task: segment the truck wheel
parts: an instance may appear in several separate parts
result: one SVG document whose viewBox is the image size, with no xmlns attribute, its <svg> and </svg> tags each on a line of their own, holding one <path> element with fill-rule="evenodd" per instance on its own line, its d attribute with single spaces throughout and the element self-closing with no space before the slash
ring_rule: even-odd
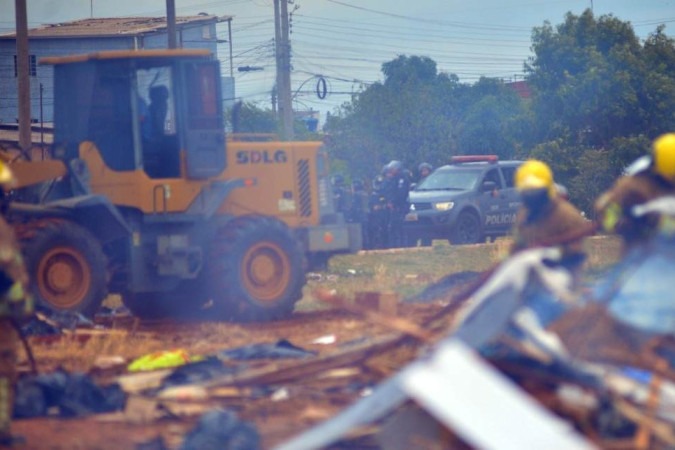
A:
<svg viewBox="0 0 675 450">
<path fill-rule="evenodd" d="M 131 293 L 123 293 L 122 300 L 124 304 L 131 312 L 135 316 L 144 320 L 151 320 L 169 318 L 180 320 L 198 319 L 201 309 L 207 301 L 205 291 L 202 283 L 191 282 L 189 283 L 180 285 L 177 289 L 167 292 Z"/>
<path fill-rule="evenodd" d="M 222 229 L 213 245 L 210 257 L 210 290 L 214 313 L 221 319 L 244 322 L 273 320 L 288 315 L 293 311 L 295 304 L 302 296 L 302 289 L 306 282 L 304 254 L 300 244 L 291 231 L 284 223 L 274 218 L 253 216 L 244 216 L 233 220 Z"/>
<path fill-rule="evenodd" d="M 47 219 L 33 222 L 21 227 L 21 231 L 17 233 L 21 242 L 26 266 L 31 282 L 31 289 L 37 305 L 58 311 L 78 312 L 89 317 L 94 315 L 107 295 L 107 260 L 98 241 L 84 228 L 73 222 L 60 219 Z"/>
<path fill-rule="evenodd" d="M 464 211 L 458 216 L 451 240 L 452 244 L 474 244 L 480 242 L 482 238 L 481 224 L 476 214 L 469 211 Z"/>
</svg>

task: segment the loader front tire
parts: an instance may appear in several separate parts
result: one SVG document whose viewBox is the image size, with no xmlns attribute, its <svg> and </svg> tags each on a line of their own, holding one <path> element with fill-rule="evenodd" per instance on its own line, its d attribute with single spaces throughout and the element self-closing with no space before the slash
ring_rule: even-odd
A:
<svg viewBox="0 0 675 450">
<path fill-rule="evenodd" d="M 22 226 L 19 236 L 33 294 L 37 305 L 49 310 L 75 312 L 91 317 L 96 313 L 107 294 L 107 260 L 99 242 L 88 230 L 73 222 L 62 219 L 41 219 Z"/>
<path fill-rule="evenodd" d="M 261 216 L 243 216 L 233 220 L 221 229 L 213 245 L 210 260 L 210 296 L 212 300 L 214 313 L 221 319 L 240 322 L 265 321 L 277 319 L 291 314 L 297 301 L 302 297 L 302 290 L 306 281 L 304 252 L 290 229 L 282 222 L 273 218 Z"/>
</svg>

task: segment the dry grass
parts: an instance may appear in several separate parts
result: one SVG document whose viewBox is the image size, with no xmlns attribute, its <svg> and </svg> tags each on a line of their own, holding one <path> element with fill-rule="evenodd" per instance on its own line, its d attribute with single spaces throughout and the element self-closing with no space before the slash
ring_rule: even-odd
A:
<svg viewBox="0 0 675 450">
<path fill-rule="evenodd" d="M 349 297 L 360 291 L 395 291 L 405 298 L 419 293 L 432 283 L 452 273 L 468 271 L 480 272 L 490 268 L 508 256 L 511 243 L 510 238 L 500 238 L 491 243 L 461 246 L 452 246 L 444 241 L 435 241 L 432 247 L 409 249 L 405 251 L 391 250 L 362 252 L 356 255 L 341 255 L 332 258 L 329 264 L 329 270 L 318 274 L 320 279 L 310 281 L 299 307 L 303 309 L 311 309 L 319 307 L 311 293 L 313 288 L 319 285 L 337 290 L 339 294 Z M 604 236 L 595 236 L 587 240 L 586 245 L 588 255 L 587 268 L 594 272 L 610 265 L 618 260 L 620 252 L 620 240 L 614 237 Z"/>
<path fill-rule="evenodd" d="M 163 348 L 160 341 L 148 335 L 141 335 L 135 336 L 129 332 L 121 331 L 96 335 L 70 335 L 56 339 L 44 338 L 31 338 L 31 347 L 39 368 L 42 371 L 61 367 L 69 371 L 85 371 L 93 367 L 99 358 L 120 355 L 141 355 L 157 351 Z"/>
</svg>

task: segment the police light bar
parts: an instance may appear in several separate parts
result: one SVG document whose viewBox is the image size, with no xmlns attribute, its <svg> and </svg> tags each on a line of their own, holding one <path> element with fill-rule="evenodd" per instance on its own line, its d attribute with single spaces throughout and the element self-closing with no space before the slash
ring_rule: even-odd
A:
<svg viewBox="0 0 675 450">
<path fill-rule="evenodd" d="M 498 155 L 459 155 L 457 156 L 451 156 L 451 163 L 456 164 L 478 162 L 485 162 L 494 163 L 498 162 Z"/>
</svg>

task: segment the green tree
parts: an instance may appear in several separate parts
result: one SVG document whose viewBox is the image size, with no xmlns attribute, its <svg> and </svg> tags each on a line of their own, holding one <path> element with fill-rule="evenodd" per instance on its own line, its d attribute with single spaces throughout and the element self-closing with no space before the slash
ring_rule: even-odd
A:
<svg viewBox="0 0 675 450">
<path fill-rule="evenodd" d="M 263 109 L 252 103 L 237 102 L 228 112 L 227 117 L 231 130 L 236 133 L 256 133 L 280 135 L 281 125 L 274 112 L 269 109 Z M 294 129 L 294 140 L 304 141 L 307 140 L 319 140 L 320 138 L 316 132 L 310 132 L 303 121 L 297 120 L 293 123 Z"/>
<path fill-rule="evenodd" d="M 495 153 L 508 158 L 520 150 L 519 133 L 526 129 L 522 124 L 527 112 L 518 96 L 500 81 L 483 79 L 474 86 L 459 83 L 458 76 L 438 72 L 435 62 L 428 57 L 412 56 L 401 56 L 381 66 L 385 81 L 365 87 L 328 120 L 324 129 L 330 135 L 328 146 L 334 159 L 342 160 L 349 171 L 359 177 L 373 176 L 386 162 L 394 159 L 401 160 L 408 168 L 414 168 L 424 160 L 436 166 L 447 163 L 452 155 L 467 153 Z"/>
<path fill-rule="evenodd" d="M 528 128 L 528 116 L 526 104 L 518 95 L 515 90 L 509 87 L 500 80 L 482 77 L 479 81 L 465 90 L 460 110 L 461 114 L 456 132 L 459 149 L 462 154 L 496 154 L 503 159 L 514 159 L 521 150 Z"/>
<path fill-rule="evenodd" d="M 581 144 L 599 148 L 605 147 L 614 137 L 636 134 L 644 131 L 647 123 L 649 105 L 639 103 L 645 71 L 640 43 L 629 23 L 621 21 L 611 15 L 603 16 L 596 20 L 591 11 L 587 9 L 580 17 L 569 13 L 565 16 L 565 22 L 554 28 L 548 23 L 533 30 L 532 47 L 535 55 L 526 65 L 528 80 L 534 91 L 533 106 L 541 141 L 566 136 L 574 144 Z"/>
<path fill-rule="evenodd" d="M 435 164 L 447 161 L 448 155 L 455 153 L 448 125 L 449 117 L 446 111 L 453 110 L 448 104 L 453 98 L 445 93 L 454 89 L 459 85 L 456 77 L 438 73 L 435 62 L 427 57 L 411 56 L 401 56 L 381 66 L 386 80 L 366 87 L 340 108 L 336 115 L 330 117 L 324 128 L 329 136 L 328 147 L 334 158 L 344 160 L 345 164 L 356 177 L 370 177 L 389 161 L 394 159 L 401 160 L 408 167 L 415 167 L 423 158 Z"/>
<path fill-rule="evenodd" d="M 579 16 L 568 13 L 563 23 L 554 27 L 549 23 L 534 29 L 532 37 L 534 56 L 527 62 L 528 81 L 533 91 L 532 114 L 535 126 L 537 142 L 530 155 L 550 162 L 558 180 L 567 185 L 573 201 L 585 210 L 591 211 L 594 198 L 607 188 L 628 164 L 639 156 L 648 152 L 650 141 L 662 132 L 675 130 L 675 46 L 673 40 L 664 34 L 664 27 L 659 27 L 642 45 L 629 24 L 609 15 L 595 18 L 589 9 Z"/>
<path fill-rule="evenodd" d="M 664 34 L 664 27 L 662 24 L 644 43 L 644 59 L 646 68 L 643 81 L 643 88 L 639 101 L 646 105 L 650 105 L 650 113 L 647 119 L 649 127 L 642 132 L 651 136 L 655 136 L 664 132 L 670 132 L 675 130 L 675 41 Z"/>
<path fill-rule="evenodd" d="M 262 109 L 254 104 L 246 102 L 238 102 L 229 110 L 229 120 L 233 132 L 242 133 L 277 133 L 278 129 L 278 124 L 273 111 L 269 109 Z"/>
</svg>

